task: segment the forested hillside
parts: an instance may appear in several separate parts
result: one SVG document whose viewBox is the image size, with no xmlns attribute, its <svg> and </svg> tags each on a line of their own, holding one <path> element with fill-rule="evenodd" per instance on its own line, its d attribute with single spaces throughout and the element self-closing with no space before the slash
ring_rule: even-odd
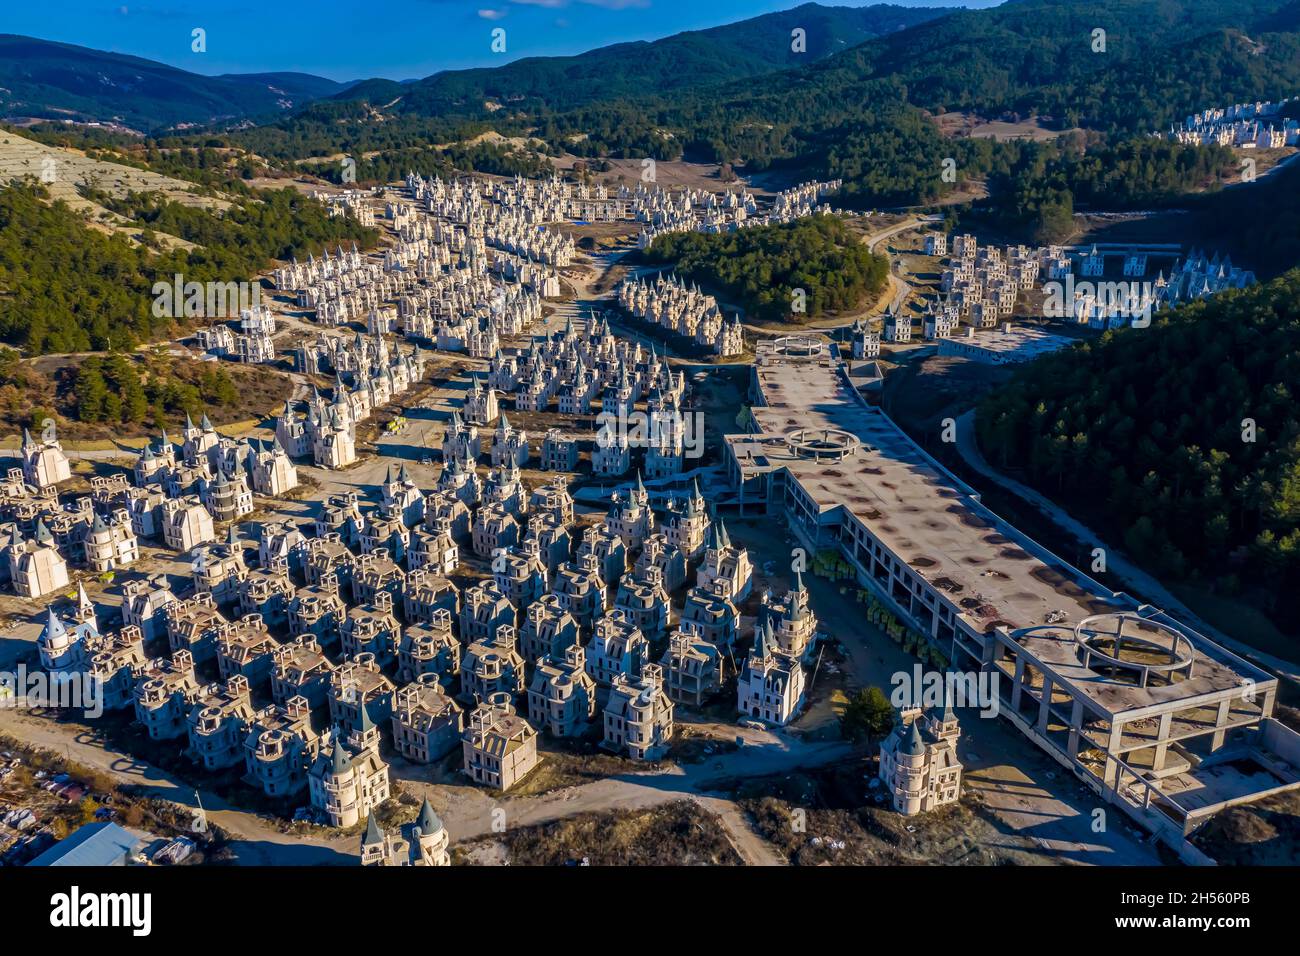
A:
<svg viewBox="0 0 1300 956">
<path fill-rule="evenodd" d="M 1192 224 L 1197 235 L 1209 237 L 1238 263 L 1247 265 L 1263 278 L 1270 278 L 1300 264 L 1300 160 L 1295 160 L 1250 184 L 1231 187 L 1210 195 L 1204 196 L 1189 204 Z"/>
<path fill-rule="evenodd" d="M 858 308 L 883 289 L 889 272 L 886 258 L 872 254 L 838 217 L 817 215 L 786 224 L 758 226 L 720 234 L 672 233 L 656 238 L 645 254 L 649 262 L 671 264 L 682 279 L 697 282 L 725 299 L 743 306 L 750 316 L 770 321 L 790 317 L 794 289 L 805 290 L 807 316 L 818 317 L 828 310 L 840 311 Z"/>
<path fill-rule="evenodd" d="M 998 467 L 1015 469 L 1160 575 L 1230 595 L 1248 593 L 1292 631 L 1300 624 L 1300 607 L 1292 598 L 1300 584 L 1300 417 L 1296 415 L 1295 391 L 1300 381 L 1300 270 L 1293 270 L 1269 283 L 1183 306 L 1146 328 L 1108 332 L 1098 341 L 1053 354 L 1020 369 L 1009 384 L 988 396 L 978 408 L 979 441 L 988 459 Z"/>
<path fill-rule="evenodd" d="M 362 83 L 331 101 L 319 101 L 265 126 L 203 137 L 285 163 L 308 157 L 388 153 L 364 165 L 364 182 L 389 177 L 403 165 L 430 173 L 451 165 L 489 172 L 525 172 L 544 161 L 538 154 L 695 160 L 743 166 L 746 172 L 787 171 L 792 178 L 842 178 L 846 206 L 886 206 L 934 202 L 972 179 L 1008 174 L 1022 157 L 1018 144 L 944 136 L 932 116 L 960 110 L 989 118 L 1030 119 L 1063 130 L 1081 126 L 1110 137 L 1112 144 L 1162 128 L 1207 105 L 1292 95 L 1300 82 L 1300 0 L 1011 0 L 994 9 L 899 13 L 896 8 L 834 9 L 835 23 L 821 24 L 832 13 L 817 5 L 646 44 L 623 44 L 568 58 L 531 58 L 496 69 L 448 72 L 413 84 Z M 529 140 L 537 150 L 463 145 L 488 131 Z M 810 53 L 792 58 L 788 46 L 791 23 L 808 29 Z M 1163 194 L 1199 188 L 1199 167 L 1181 183 L 1159 183 Z M 1045 196 L 1033 204 L 1059 221 L 1062 197 Z M 833 52 L 855 32 L 882 34 L 849 49 Z M 946 159 L 956 162 L 956 178 L 942 176 Z M 337 179 L 338 168 L 325 165 L 313 171 Z M 1104 53 L 1096 48 L 1095 30 L 1105 30 Z M 845 26 L 851 12 L 863 22 Z"/>
<path fill-rule="evenodd" d="M 377 235 L 348 218 L 329 218 L 321 205 L 290 190 L 262 192 L 259 199 L 231 207 L 223 218 L 207 210 L 185 207 L 150 196 L 118 201 L 100 197 L 125 215 L 140 222 L 145 244 L 134 245 L 123 236 L 106 234 L 88 227 L 82 216 L 62 203 L 49 204 L 45 190 L 37 185 L 16 183 L 0 191 L 0 338 L 32 353 L 124 349 L 173 331 L 171 320 L 152 315 L 152 284 L 181 272 L 186 281 L 242 282 L 270 264 L 270 259 L 304 255 L 341 242 L 373 244 Z M 157 250 L 148 243 L 151 226 L 203 245 L 189 252 Z"/>
<path fill-rule="evenodd" d="M 365 99 L 373 105 L 397 99 L 392 112 L 433 116 L 481 111 L 486 100 L 508 105 L 512 111 L 566 110 L 592 102 L 666 94 L 743 79 L 782 69 L 800 67 L 859 44 L 945 15 L 946 9 L 881 4 L 860 7 L 805 5 L 703 30 L 688 31 L 657 40 L 614 44 L 574 56 L 524 58 L 499 67 L 446 71 L 409 84 L 370 80 L 333 97 L 340 100 Z M 801 53 L 792 49 L 792 29 L 804 30 L 805 47 Z"/>
<path fill-rule="evenodd" d="M 1005 173 L 993 177 L 990 183 L 991 197 L 985 205 L 996 223 L 1005 229 L 1022 232 L 1040 244 L 1061 241 L 1074 230 L 1073 213 L 1089 209 L 1153 209 L 1182 201 L 1190 190 L 1214 188 L 1238 172 L 1238 163 L 1231 149 L 1219 146 L 1190 146 L 1153 138 L 1124 140 L 1112 146 L 1098 146 L 1087 150 L 1072 137 L 1051 143 L 1030 143 L 1019 146 L 1017 159 Z"/>
</svg>

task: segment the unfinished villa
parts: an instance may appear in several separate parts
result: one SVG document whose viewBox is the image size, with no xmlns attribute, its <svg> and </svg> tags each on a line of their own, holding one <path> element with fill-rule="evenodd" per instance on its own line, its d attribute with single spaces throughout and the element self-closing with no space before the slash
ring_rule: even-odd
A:
<svg viewBox="0 0 1300 956">
<path fill-rule="evenodd" d="M 751 375 L 751 431 L 726 437 L 726 463 L 733 491 L 719 506 L 747 514 L 778 514 L 811 550 L 838 549 L 858 579 L 945 655 L 953 668 L 993 673 L 1000 713 L 1086 783 L 1190 858 L 1197 852 L 1185 838 L 1224 808 L 1300 785 L 1300 736 L 1272 717 L 1277 690 L 1276 678 L 1150 604 L 1102 586 L 993 514 L 974 492 L 921 449 L 879 409 L 867 405 L 850 382 L 835 346 L 792 336 L 760 343 Z"/>
</svg>

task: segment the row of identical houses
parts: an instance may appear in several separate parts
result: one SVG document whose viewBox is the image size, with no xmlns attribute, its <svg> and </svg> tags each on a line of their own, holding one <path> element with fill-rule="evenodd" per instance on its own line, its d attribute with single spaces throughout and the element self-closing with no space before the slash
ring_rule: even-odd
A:
<svg viewBox="0 0 1300 956">
<path fill-rule="evenodd" d="M 802 217 L 831 211 L 830 206 L 821 200 L 842 188 L 842 180 L 806 182 L 777 193 L 766 211 L 761 211 L 757 200 L 747 189 L 727 190 L 720 193 L 688 188 L 677 190 L 664 189 L 653 182 L 640 182 L 634 187 L 621 187 L 619 195 L 627 199 L 631 217 L 644 224 L 638 236 L 638 248 L 647 249 L 658 236 L 677 232 L 724 233 L 751 226 L 791 222 Z"/>
<path fill-rule="evenodd" d="M 650 282 L 638 277 L 629 277 L 617 288 L 616 299 L 618 305 L 637 318 L 690 340 L 720 357 L 738 355 L 744 351 L 744 336 L 739 314 L 727 321 L 714 297 L 701 292 L 693 283 L 688 287 L 674 276 L 660 275 Z"/>
</svg>

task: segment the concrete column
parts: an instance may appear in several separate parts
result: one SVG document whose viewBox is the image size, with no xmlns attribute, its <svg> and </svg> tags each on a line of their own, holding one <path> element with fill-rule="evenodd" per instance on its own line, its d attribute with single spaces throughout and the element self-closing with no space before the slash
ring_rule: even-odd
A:
<svg viewBox="0 0 1300 956">
<path fill-rule="evenodd" d="M 1232 700 L 1224 697 L 1219 703 L 1216 719 L 1216 730 L 1212 739 L 1211 750 L 1214 751 L 1222 747 L 1225 741 L 1226 731 L 1222 726 L 1228 721 Z"/>
<path fill-rule="evenodd" d="M 1152 765 L 1153 773 L 1163 770 L 1169 744 L 1167 739 L 1171 728 L 1173 712 L 1165 712 L 1160 719 L 1157 738 L 1159 742 L 1156 747 Z"/>
<path fill-rule="evenodd" d="M 1021 656 L 1017 656 L 1015 664 L 1015 670 L 1013 687 L 1011 699 L 1012 707 L 1013 711 L 1018 712 L 1022 695 L 1025 666 L 1024 658 Z"/>
<path fill-rule="evenodd" d="M 1050 707 L 1053 690 L 1052 680 L 1045 675 L 1037 722 L 1037 729 L 1040 735 L 1046 735 L 1050 712 Z"/>
<path fill-rule="evenodd" d="M 1113 721 L 1108 739 L 1107 752 L 1103 780 L 1108 788 L 1115 789 L 1117 785 L 1118 765 L 1115 758 L 1109 755 L 1119 748 L 1122 740 L 1123 724 Z"/>
<path fill-rule="evenodd" d="M 1083 709 L 1082 701 L 1075 697 L 1072 701 L 1069 736 L 1067 748 L 1068 754 L 1072 761 L 1077 759 L 1081 729 Z"/>
</svg>

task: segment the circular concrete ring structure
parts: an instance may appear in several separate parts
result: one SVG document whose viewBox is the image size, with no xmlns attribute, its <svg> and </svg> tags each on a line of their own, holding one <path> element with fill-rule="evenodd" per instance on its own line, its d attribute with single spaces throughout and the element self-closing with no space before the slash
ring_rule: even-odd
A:
<svg viewBox="0 0 1300 956">
<path fill-rule="evenodd" d="M 810 336 L 798 335 L 787 335 L 776 338 L 773 343 L 773 351 L 778 354 L 796 356 L 816 356 L 821 354 L 827 349 L 823 342 Z"/>
<path fill-rule="evenodd" d="M 785 439 L 792 452 L 801 457 L 815 460 L 838 461 L 855 453 L 861 444 L 860 440 L 851 433 L 840 429 L 826 428 L 800 428 L 786 434 Z"/>
<path fill-rule="evenodd" d="M 1128 612 L 1095 614 L 1079 622 L 1074 629 L 1074 634 L 1084 666 L 1094 670 L 1107 671 L 1113 675 L 1123 671 L 1132 674 L 1138 686 L 1147 687 L 1153 675 L 1164 683 L 1172 683 L 1176 674 L 1190 678 L 1194 661 L 1194 649 L 1190 640 L 1175 628 Z M 1101 649 L 1107 642 L 1111 646 Z"/>
</svg>

